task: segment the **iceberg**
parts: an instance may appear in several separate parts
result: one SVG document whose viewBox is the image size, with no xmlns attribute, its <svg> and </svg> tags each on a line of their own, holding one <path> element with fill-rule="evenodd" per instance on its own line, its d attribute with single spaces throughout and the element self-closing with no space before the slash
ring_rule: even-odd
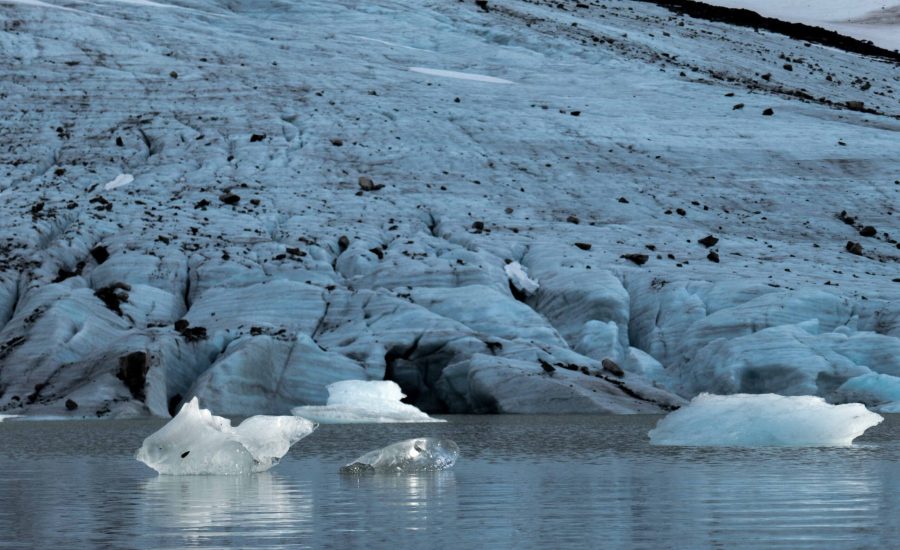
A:
<svg viewBox="0 0 900 550">
<path fill-rule="evenodd" d="M 306 406 L 296 407 L 291 410 L 293 415 L 324 424 L 359 423 L 397 423 L 420 422 L 445 422 L 445 420 L 432 418 L 414 406 L 400 402 L 405 396 L 397 383 L 390 381 L 376 381 L 346 380 L 326 385 L 329 395 L 325 406 Z"/>
<path fill-rule="evenodd" d="M 4 414 L 0 414 L 0 422 L 3 422 L 5 419 L 14 418 L 18 417 L 19 415 Z"/>
<path fill-rule="evenodd" d="M 687 406 L 671 413 L 657 423 L 656 427 L 648 433 L 651 444 L 660 445 L 736 447 L 774 446 L 848 446 L 868 429 L 883 421 L 883 417 L 866 409 L 864 405 L 857 403 L 837 405 L 828 404 L 823 398 L 811 396 L 784 396 L 773 394 L 749 394 L 715 395 L 703 393 L 694 398 Z"/>
<path fill-rule="evenodd" d="M 432 438 L 425 437 L 406 440 L 367 453 L 341 468 L 341 473 L 355 474 L 381 472 L 399 472 L 406 473 L 443 470 L 452 467 L 455 463 L 459 454 L 459 449 L 456 443 L 450 439 Z"/>
<path fill-rule="evenodd" d="M 161 474 L 176 475 L 235 475 L 262 472 L 276 465 L 292 445 L 313 432 L 317 425 L 307 420 L 293 416 L 252 416 L 236 427 L 232 427 L 230 420 L 213 415 L 210 411 L 199 407 L 199 400 L 195 397 L 182 407 L 178 414 L 162 428 L 146 438 L 137 453 L 136 458 Z"/>
</svg>

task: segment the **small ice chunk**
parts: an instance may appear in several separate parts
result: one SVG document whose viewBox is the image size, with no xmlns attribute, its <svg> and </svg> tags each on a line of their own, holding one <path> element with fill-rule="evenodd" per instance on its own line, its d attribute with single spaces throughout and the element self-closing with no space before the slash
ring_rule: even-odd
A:
<svg viewBox="0 0 900 550">
<path fill-rule="evenodd" d="M 327 385 L 329 395 L 326 406 L 304 406 L 293 408 L 292 414 L 324 424 L 359 423 L 441 422 L 445 421 L 431 417 L 414 406 L 400 402 L 405 396 L 398 385 L 391 381 L 376 381 L 346 380 Z"/>
<path fill-rule="evenodd" d="M 175 417 L 162 428 L 145 439 L 135 458 L 162 474 L 181 475 L 216 474 L 221 475 L 245 474 L 265 471 L 277 464 L 293 444 L 313 432 L 316 425 L 308 420 L 292 416 L 252 416 L 233 428 L 229 419 L 212 415 L 210 411 L 199 407 L 198 399 L 194 397 L 190 402 L 186 403 Z"/>
<path fill-rule="evenodd" d="M 505 271 L 510 281 L 516 289 L 527 295 L 532 295 L 538 290 L 539 286 L 538 281 L 531 279 L 528 275 L 524 267 L 518 262 L 515 261 L 505 265 Z"/>
<path fill-rule="evenodd" d="M 827 404 L 823 398 L 812 396 L 784 396 L 773 394 L 749 394 L 715 395 L 703 393 L 694 398 L 688 405 L 667 415 L 648 433 L 652 445 L 752 447 L 757 446 L 848 446 L 869 428 L 883 422 L 883 417 L 866 409 L 864 405 L 857 403 L 838 405 Z"/>
<path fill-rule="evenodd" d="M 459 448 L 453 440 L 426 437 L 406 440 L 367 453 L 341 468 L 341 473 L 358 474 L 372 472 L 401 472 L 408 473 L 413 472 L 434 471 L 448 469 L 454 465 L 459 455 Z"/>
<path fill-rule="evenodd" d="M 119 174 L 116 178 L 109 182 L 104 185 L 104 190 L 111 190 L 128 184 L 134 182 L 134 177 L 130 174 Z"/>
<path fill-rule="evenodd" d="M 18 417 L 19 415 L 0 414 L 0 422 L 3 422 L 5 419 L 14 418 Z"/>
</svg>

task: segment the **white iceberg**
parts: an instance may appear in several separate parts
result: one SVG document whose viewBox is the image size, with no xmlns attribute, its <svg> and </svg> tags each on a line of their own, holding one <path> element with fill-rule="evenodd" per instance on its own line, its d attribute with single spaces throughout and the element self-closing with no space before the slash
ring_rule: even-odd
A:
<svg viewBox="0 0 900 550">
<path fill-rule="evenodd" d="M 715 395 L 703 393 L 697 396 L 686 406 L 667 415 L 649 433 L 651 444 L 658 445 L 737 447 L 776 446 L 848 446 L 869 428 L 883 422 L 883 417 L 870 411 L 860 403 L 829 405 L 823 398 L 811 396 L 784 396 L 773 394 L 749 394 Z"/>
<path fill-rule="evenodd" d="M 518 262 L 514 262 L 504 265 L 504 269 L 512 285 L 519 291 L 527 295 L 532 295 L 539 289 L 539 282 L 529 277 L 524 267 Z"/>
<path fill-rule="evenodd" d="M 295 407 L 291 411 L 294 415 L 325 424 L 358 423 L 397 423 L 420 422 L 445 422 L 445 420 L 432 418 L 414 406 L 400 402 L 405 396 L 398 385 L 391 381 L 376 381 L 346 380 L 326 385 L 329 395 L 325 406 L 305 406 Z"/>
<path fill-rule="evenodd" d="M 216 474 L 221 475 L 232 475 L 262 472 L 276 465 L 292 445 L 314 431 L 316 425 L 308 420 L 292 416 L 252 416 L 233 428 L 229 419 L 212 415 L 211 411 L 200 408 L 196 397 L 183 406 L 178 414 L 162 428 L 145 439 L 135 458 L 162 474 L 181 475 Z"/>
<path fill-rule="evenodd" d="M 0 414 L 0 422 L 2 422 L 6 419 L 19 417 L 20 415 Z"/>
<path fill-rule="evenodd" d="M 450 439 L 428 438 L 416 438 L 399 442 L 365 454 L 340 469 L 341 473 L 396 472 L 408 473 L 412 472 L 435 471 L 447 469 L 454 465 L 459 455 L 459 449 L 456 443 Z"/>
</svg>

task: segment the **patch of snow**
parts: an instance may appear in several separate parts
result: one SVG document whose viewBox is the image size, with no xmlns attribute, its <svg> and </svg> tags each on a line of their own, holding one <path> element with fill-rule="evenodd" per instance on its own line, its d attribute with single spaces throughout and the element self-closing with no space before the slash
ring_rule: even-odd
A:
<svg viewBox="0 0 900 550">
<path fill-rule="evenodd" d="M 254 416 L 245 420 L 238 427 L 232 427 L 230 420 L 213 415 L 208 409 L 200 409 L 198 399 L 194 398 L 183 406 L 178 414 L 162 428 L 146 438 L 137 453 L 136 458 L 161 474 L 176 475 L 196 475 L 200 474 L 227 475 L 245 474 L 266 471 L 279 462 L 293 444 L 312 433 L 316 426 L 310 421 L 292 416 Z"/>
<path fill-rule="evenodd" d="M 329 394 L 326 406 L 303 406 L 292 409 L 292 414 L 325 424 L 361 423 L 445 422 L 445 420 L 432 418 L 414 406 L 400 402 L 405 396 L 398 385 L 391 381 L 377 381 L 348 380 L 334 383 L 327 386 Z"/>
<path fill-rule="evenodd" d="M 110 190 L 118 188 L 133 182 L 135 178 L 130 174 L 120 174 L 111 181 L 104 184 L 103 188 L 106 190 Z"/>
<path fill-rule="evenodd" d="M 410 67 L 408 71 L 429 75 L 457 79 L 498 84 L 514 84 L 512 81 L 490 76 L 478 74 L 428 68 L 420 67 Z"/>
<path fill-rule="evenodd" d="M 539 286 L 538 281 L 534 280 L 529 277 L 525 268 L 518 262 L 515 261 L 505 265 L 504 270 L 515 288 L 527 295 L 532 295 L 538 290 Z"/>
<path fill-rule="evenodd" d="M 848 446 L 868 429 L 883 421 L 883 417 L 870 411 L 860 403 L 832 405 L 820 397 L 802 396 L 787 397 L 774 394 L 737 394 L 725 396 L 704 393 L 697 396 L 686 406 L 667 415 L 648 433 L 652 445 L 731 447 L 785 446 Z"/>
<path fill-rule="evenodd" d="M 373 472 L 400 473 L 408 473 L 443 470 L 453 467 L 459 455 L 459 448 L 453 440 L 426 437 L 407 440 L 392 444 L 365 454 L 340 469 L 341 473 L 358 474 Z"/>
</svg>

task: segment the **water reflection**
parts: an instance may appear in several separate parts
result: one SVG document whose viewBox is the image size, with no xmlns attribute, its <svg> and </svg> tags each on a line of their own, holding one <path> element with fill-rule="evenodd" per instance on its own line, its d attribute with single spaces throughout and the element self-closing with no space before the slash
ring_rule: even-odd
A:
<svg viewBox="0 0 900 550">
<path fill-rule="evenodd" d="M 249 476 L 159 476 L 148 479 L 141 484 L 140 509 L 137 516 L 144 523 L 140 530 L 146 537 L 145 543 L 150 546 L 243 546 L 254 541 L 264 541 L 268 544 L 277 544 L 310 534 L 313 526 L 313 504 L 308 483 L 287 483 L 274 474 L 268 472 Z"/>
<path fill-rule="evenodd" d="M 470 418 L 428 427 L 427 435 L 421 426 L 370 426 L 323 428 L 299 444 L 274 471 L 252 476 L 158 476 L 132 458 L 143 436 L 159 427 L 137 423 L 29 423 L 25 428 L 9 421 L 0 425 L 0 548 L 156 548 L 481 547 L 551 548 L 564 547 L 692 548 L 724 547 L 891 548 L 900 538 L 900 416 L 894 416 L 857 447 L 845 449 L 713 449 L 650 447 L 644 437 L 654 418 Z M 424 435 L 450 437 L 459 443 L 462 455 L 453 470 L 409 475 L 340 475 L 339 467 L 362 452 L 389 442 Z"/>
</svg>

